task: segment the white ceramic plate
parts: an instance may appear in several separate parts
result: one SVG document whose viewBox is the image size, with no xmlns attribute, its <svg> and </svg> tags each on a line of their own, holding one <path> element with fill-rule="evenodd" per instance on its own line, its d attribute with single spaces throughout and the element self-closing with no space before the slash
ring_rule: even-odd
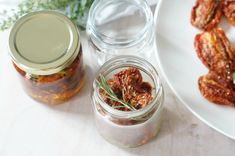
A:
<svg viewBox="0 0 235 156">
<path fill-rule="evenodd" d="M 190 17 L 191 9 L 194 4 L 195 0 L 161 0 L 158 5 L 155 14 L 156 33 L 157 55 L 159 64 L 168 83 L 178 97 L 192 113 L 211 127 L 231 138 L 235 140 L 235 109 L 227 106 L 220 106 L 209 102 L 201 96 L 197 84 L 199 76 L 207 73 L 207 69 L 202 64 L 198 58 L 194 49 L 193 44 L 195 35 L 200 32 L 190 25 Z M 223 18 L 221 25 L 224 29 L 227 35 L 235 47 L 235 27 L 230 26 L 227 21 Z"/>
</svg>

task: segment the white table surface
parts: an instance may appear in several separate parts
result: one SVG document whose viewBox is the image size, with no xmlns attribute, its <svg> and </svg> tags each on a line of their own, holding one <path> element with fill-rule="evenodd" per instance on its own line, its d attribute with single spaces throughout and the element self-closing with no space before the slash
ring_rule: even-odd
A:
<svg viewBox="0 0 235 156">
<path fill-rule="evenodd" d="M 84 49 L 84 56 L 88 74 L 89 76 L 83 89 L 75 98 L 64 104 L 52 107 L 41 104 L 34 101 L 25 94 L 18 79 L 17 74 L 13 68 L 7 52 L 7 39 L 8 31 L 0 32 L 0 156 L 84 156 L 88 155 L 107 156 L 131 156 L 137 155 L 150 156 L 154 155 L 167 156 L 184 156 L 182 155 L 193 156 L 222 155 L 224 156 L 235 155 L 235 142 L 212 129 L 192 115 L 178 100 L 163 80 L 166 97 L 164 109 L 163 124 L 161 129 L 157 137 L 146 145 L 131 149 L 119 148 L 105 141 L 98 133 L 94 125 L 92 113 L 90 97 L 92 78 L 94 72 L 89 64 L 91 60 L 84 33 L 82 34 L 83 38 L 82 44 Z M 12 2 L 0 0 L 0 12 L 4 4 L 15 5 Z"/>
</svg>

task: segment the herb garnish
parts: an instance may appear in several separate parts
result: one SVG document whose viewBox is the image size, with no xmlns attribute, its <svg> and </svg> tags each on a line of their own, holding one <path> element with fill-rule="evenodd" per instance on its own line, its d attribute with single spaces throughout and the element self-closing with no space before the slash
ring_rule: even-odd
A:
<svg viewBox="0 0 235 156">
<path fill-rule="evenodd" d="M 9 12 L 5 10 L 4 11 L 0 13 L 0 30 L 4 30 L 7 29 L 13 25 L 16 21 L 17 20 L 24 15 L 31 12 L 41 10 L 56 10 L 61 11 L 66 15 L 79 26 L 82 28 L 84 28 L 86 24 L 86 17 L 88 13 L 88 11 L 93 1 L 94 0 L 25 0 L 19 4 L 17 8 L 13 9 Z"/>
<path fill-rule="evenodd" d="M 118 108 L 122 107 L 127 108 L 133 111 L 136 110 L 133 106 L 128 103 L 124 101 L 119 99 L 116 94 L 115 94 L 111 88 L 108 84 L 106 80 L 103 75 L 100 75 L 99 77 L 100 81 L 96 80 L 100 88 L 104 90 L 104 91 L 107 95 L 107 99 L 108 97 L 109 99 L 120 103 L 121 104 L 123 105 L 121 106 L 114 106 L 114 108 Z"/>
</svg>

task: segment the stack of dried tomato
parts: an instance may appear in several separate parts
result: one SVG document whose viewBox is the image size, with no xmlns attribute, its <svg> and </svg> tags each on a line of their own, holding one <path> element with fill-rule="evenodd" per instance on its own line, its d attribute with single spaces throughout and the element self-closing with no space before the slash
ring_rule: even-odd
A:
<svg viewBox="0 0 235 156">
<path fill-rule="evenodd" d="M 235 0 L 197 0 L 195 5 L 192 10 L 191 19 L 192 25 L 204 31 L 203 33 L 196 35 L 194 43 L 195 48 L 198 56 L 202 62 L 209 70 L 208 74 L 200 77 L 198 81 L 199 88 L 203 96 L 210 101 L 219 104 L 223 104 L 235 106 L 235 84 L 233 79 L 233 74 L 235 74 L 235 51 L 230 42 L 226 36 L 223 30 L 217 26 L 221 18 L 222 13 L 227 17 L 231 24 L 235 25 Z"/>
<path fill-rule="evenodd" d="M 118 98 L 119 99 L 130 104 L 132 106 L 137 110 L 142 108 L 149 104 L 153 98 L 152 95 L 152 87 L 148 82 L 144 82 L 141 73 L 138 68 L 130 67 L 117 73 L 113 75 L 113 77 L 107 81 L 107 83 L 111 88 Z M 130 111 L 130 109 L 126 107 L 120 107 L 123 106 L 121 103 L 110 99 L 106 92 L 102 89 L 100 89 L 99 92 L 101 96 L 106 103 L 112 107 L 114 107 L 119 110 L 124 111 Z"/>
</svg>

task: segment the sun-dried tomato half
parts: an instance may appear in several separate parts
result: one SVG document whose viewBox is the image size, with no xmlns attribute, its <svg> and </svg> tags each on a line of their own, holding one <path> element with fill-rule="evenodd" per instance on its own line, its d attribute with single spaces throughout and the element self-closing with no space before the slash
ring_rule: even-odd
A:
<svg viewBox="0 0 235 156">
<path fill-rule="evenodd" d="M 114 75 L 113 79 L 119 86 L 123 87 L 129 85 L 138 84 L 142 83 L 143 79 L 142 80 L 142 76 L 140 72 L 137 68 L 133 68 L 131 67 L 125 70 L 123 70 L 119 72 Z"/>
<path fill-rule="evenodd" d="M 223 5 L 223 13 L 227 18 L 230 22 L 231 24 L 235 26 L 235 0 L 224 0 Z"/>
<path fill-rule="evenodd" d="M 221 12 L 222 5 L 222 1 L 224 0 L 197 0 L 195 5 L 192 9 L 191 14 L 191 24 L 199 29 L 204 30 L 210 30 L 216 26 L 219 22 L 221 17 L 222 11 Z"/>
<path fill-rule="evenodd" d="M 235 106 L 235 93 L 233 90 L 226 88 L 217 82 L 211 79 L 209 79 L 211 78 L 207 75 L 199 78 L 198 82 L 201 93 L 206 99 L 210 101 L 218 104 L 227 105 Z"/>
<path fill-rule="evenodd" d="M 217 75 L 219 80 L 220 79 L 222 83 L 223 81 L 225 87 L 227 86 L 231 88 L 233 88 L 233 80 L 232 75 L 235 70 L 235 52 L 231 45 L 231 44 L 225 34 L 221 28 L 216 28 L 212 30 L 207 32 L 203 32 L 202 34 L 198 34 L 195 38 L 195 42 L 194 43 L 196 51 L 198 56 L 202 62 L 212 73 L 217 73 L 212 75 Z"/>
<path fill-rule="evenodd" d="M 206 67 L 211 68 L 217 61 L 222 59 L 225 60 L 230 60 L 233 62 L 235 62 L 235 52 L 230 42 L 226 36 L 224 32 L 221 28 L 215 28 L 210 31 L 204 32 L 195 36 L 194 45 L 199 58 L 200 58 L 202 62 Z"/>
</svg>

